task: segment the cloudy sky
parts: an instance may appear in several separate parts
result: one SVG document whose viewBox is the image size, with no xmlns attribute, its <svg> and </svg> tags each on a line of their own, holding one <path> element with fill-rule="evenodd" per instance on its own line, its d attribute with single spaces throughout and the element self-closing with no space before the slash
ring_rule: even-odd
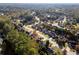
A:
<svg viewBox="0 0 79 59">
<path fill-rule="evenodd" d="M 79 3 L 79 0 L 0 0 L 0 3 Z"/>
</svg>

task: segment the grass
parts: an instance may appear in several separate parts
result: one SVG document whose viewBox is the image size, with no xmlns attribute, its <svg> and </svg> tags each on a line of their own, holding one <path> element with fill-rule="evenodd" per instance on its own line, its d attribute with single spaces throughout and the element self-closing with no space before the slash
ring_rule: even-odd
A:
<svg viewBox="0 0 79 59">
<path fill-rule="evenodd" d="M 54 52 L 57 56 L 58 55 L 63 55 L 63 54 L 60 48 L 54 47 L 53 46 Z"/>
<path fill-rule="evenodd" d="M 0 16 L 0 21 L 5 21 L 10 19 L 6 16 Z"/>
</svg>

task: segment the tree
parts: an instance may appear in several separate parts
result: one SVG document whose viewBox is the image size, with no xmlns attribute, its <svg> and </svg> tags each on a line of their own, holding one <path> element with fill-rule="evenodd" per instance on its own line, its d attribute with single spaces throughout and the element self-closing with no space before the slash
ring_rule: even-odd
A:
<svg viewBox="0 0 79 59">
<path fill-rule="evenodd" d="M 35 40 L 25 33 L 24 32 L 20 32 L 16 29 L 18 28 L 15 28 L 15 27 L 8 18 L 7 21 L 5 18 L 3 22 L 3 20 L 0 20 L 0 34 L 1 32 L 4 36 L 2 47 L 2 54 L 11 54 L 9 55 L 13 54 L 11 55 L 16 54 L 34 54 L 32 55 L 37 54 L 38 54 L 38 45 Z"/>
<path fill-rule="evenodd" d="M 10 20 L 4 20 L 6 21 L 0 20 L 0 33 L 4 34 L 2 36 L 4 35 L 5 37 L 7 33 L 13 29 L 14 29 L 14 25 L 12 24 L 11 24 Z"/>
<path fill-rule="evenodd" d="M 38 44 L 35 42 L 35 40 L 31 38 L 31 37 L 24 33 L 23 32 L 19 32 L 17 30 L 11 30 L 10 32 L 8 32 L 8 34 L 7 34 L 6 38 L 4 39 L 7 40 L 9 43 L 6 43 L 6 41 L 5 41 L 6 45 L 5 46 L 7 46 L 7 48 L 11 49 L 9 51 L 10 51 L 10 53 L 8 53 L 8 50 L 6 49 L 7 50 L 7 54 L 20 54 L 20 55 L 23 55 L 23 54 L 33 54 L 34 55 L 34 54 L 38 54 Z M 7 46 L 8 45 L 14 46 L 9 48 L 9 46 Z M 5 54 L 5 51 L 4 54 Z M 12 50 L 12 49 L 14 49 Z M 10 43 L 10 44 L 9 44 Z M 14 52 L 13 51 L 14 51 Z"/>
<path fill-rule="evenodd" d="M 47 40 L 46 43 L 46 47 L 49 47 L 49 40 Z"/>
</svg>

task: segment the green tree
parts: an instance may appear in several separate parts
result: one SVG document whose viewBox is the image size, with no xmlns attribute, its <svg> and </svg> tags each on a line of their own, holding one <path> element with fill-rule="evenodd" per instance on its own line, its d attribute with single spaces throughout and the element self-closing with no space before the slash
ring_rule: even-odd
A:
<svg viewBox="0 0 79 59">
<path fill-rule="evenodd" d="M 32 55 L 37 54 L 38 54 L 38 45 L 35 41 L 35 40 L 31 38 L 31 37 L 26 34 L 22 32 L 18 32 L 17 30 L 12 30 L 9 32 L 8 33 L 5 40 L 6 40 L 10 43 L 12 43 L 9 45 L 14 46 L 10 48 L 11 51 L 9 51 L 13 53 L 10 53 L 11 54 L 15 53 L 13 54 L 34 54 Z M 6 43 L 5 47 L 6 46 L 9 48 L 7 45 L 9 44 L 5 42 Z M 8 55 L 9 53 L 7 51 Z M 6 50 L 7 50 L 7 49 L 6 48 Z M 13 49 L 14 50 L 12 50 L 12 49 Z M 13 52 L 13 51 L 14 51 L 15 52 Z M 5 52 L 4 53 L 5 55 Z"/>
</svg>

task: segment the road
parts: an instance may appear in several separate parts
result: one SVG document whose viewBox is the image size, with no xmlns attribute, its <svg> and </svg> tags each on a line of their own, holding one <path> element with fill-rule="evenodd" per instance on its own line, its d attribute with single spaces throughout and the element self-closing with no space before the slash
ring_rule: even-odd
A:
<svg viewBox="0 0 79 59">
<path fill-rule="evenodd" d="M 36 31 L 37 36 L 43 38 L 42 41 L 44 41 L 49 40 L 49 41 L 52 45 L 52 47 L 58 47 L 59 48 L 58 44 L 54 41 L 52 41 L 52 39 L 47 36 L 43 33 L 37 30 Z M 33 25 L 26 25 L 28 26 L 24 26 L 25 31 L 27 31 L 32 33 L 36 30 L 31 27 Z"/>
</svg>

